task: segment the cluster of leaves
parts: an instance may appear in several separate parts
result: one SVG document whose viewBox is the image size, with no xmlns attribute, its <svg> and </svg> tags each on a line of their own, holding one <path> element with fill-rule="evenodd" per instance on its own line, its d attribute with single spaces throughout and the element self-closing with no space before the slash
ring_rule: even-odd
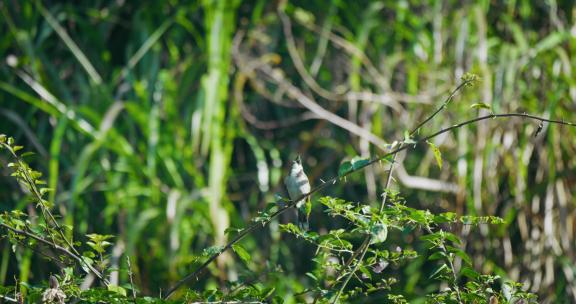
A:
<svg viewBox="0 0 576 304">
<path fill-rule="evenodd" d="M 388 191 L 388 203 L 381 209 L 368 205 L 350 202 L 338 198 L 323 197 L 318 200 L 325 207 L 328 215 L 345 219 L 351 225 L 346 229 L 335 229 L 322 234 L 302 231 L 293 224 L 280 225 L 282 230 L 314 245 L 317 249 L 313 260 L 317 265 L 317 271 L 306 274 L 316 282 L 316 287 L 308 291 L 322 296 L 323 301 L 334 300 L 337 295 L 334 287 L 346 277 L 351 276 L 355 281 L 354 288 L 349 288 L 340 295 L 340 299 L 348 299 L 381 291 L 387 291 L 388 300 L 394 303 L 407 303 L 403 296 L 391 293 L 392 287 L 399 280 L 386 270 L 406 263 L 423 255 L 430 261 L 437 261 L 438 265 L 429 278 L 440 281 L 438 285 L 448 287 L 428 294 L 428 300 L 433 303 L 482 303 L 491 298 L 510 303 L 520 300 L 535 301 L 535 295 L 523 291 L 520 284 L 503 280 L 498 276 L 481 274 L 474 270 L 472 260 L 462 248 L 462 240 L 449 230 L 452 226 L 465 225 L 502 224 L 503 220 L 497 217 L 458 216 L 452 212 L 435 214 L 429 211 L 412 208 L 396 193 Z M 389 230 L 400 234 L 411 233 L 418 235 L 429 251 L 418 252 L 412 249 L 407 249 L 389 241 Z M 360 245 L 355 249 L 354 242 L 369 236 L 365 258 L 359 258 L 357 253 L 364 245 Z M 454 267 L 456 260 L 462 261 L 463 267 Z"/>
<path fill-rule="evenodd" d="M 88 249 L 80 253 L 76 248 L 82 246 L 81 242 L 74 242 L 71 238 L 73 227 L 59 224 L 57 218 L 52 212 L 53 203 L 45 199 L 45 195 L 53 189 L 42 187 L 47 183 L 41 179 L 42 173 L 31 168 L 25 160 L 26 157 L 30 157 L 34 154 L 29 152 L 20 154 L 19 151 L 24 147 L 15 145 L 13 138 L 0 133 L 0 150 L 6 150 L 14 160 L 6 165 L 12 169 L 11 176 L 15 178 L 23 190 L 28 196 L 29 201 L 34 204 L 39 211 L 40 216 L 31 216 L 19 210 L 6 211 L 0 215 L 0 227 L 7 232 L 1 235 L 7 238 L 12 244 L 12 249 L 14 253 L 21 246 L 35 249 L 44 257 L 58 265 L 61 273 L 56 275 L 59 279 L 66 293 L 89 301 L 90 293 L 81 293 L 77 283 L 79 277 L 74 275 L 74 269 L 81 269 L 86 273 L 91 273 L 103 282 L 106 287 L 104 293 L 126 298 L 126 290 L 122 287 L 110 285 L 105 277 L 111 269 L 107 266 L 108 256 L 106 248 L 112 244 L 108 240 L 114 236 L 108 235 L 90 234 L 85 236 L 90 240 L 86 242 Z M 24 282 L 19 285 L 25 288 L 29 301 L 36 302 L 35 297 L 41 297 L 41 289 L 33 287 Z M 6 294 L 12 290 L 5 290 Z"/>
<path fill-rule="evenodd" d="M 60 282 L 59 289 L 67 298 L 92 303 L 173 303 L 159 298 L 128 296 L 127 289 L 135 286 L 111 286 L 104 277 L 112 270 L 108 264 L 110 259 L 109 248 L 112 244 L 109 240 L 115 236 L 110 235 L 88 234 L 86 244 L 87 249 L 80 254 L 75 248 L 83 245 L 79 242 L 72 242 L 65 233 L 71 233 L 73 227 L 60 225 L 50 209 L 54 206 L 43 197 L 50 189 L 36 187 L 46 184 L 41 178 L 42 174 L 32 169 L 23 158 L 33 155 L 31 153 L 17 154 L 23 147 L 14 145 L 14 138 L 0 134 L 0 148 L 8 151 L 15 160 L 7 165 L 14 170 L 11 175 L 20 183 L 30 199 L 42 212 L 40 217 L 31 217 L 19 210 L 13 210 L 0 214 L 0 224 L 7 234 L 1 234 L 13 244 L 12 248 L 14 252 L 21 246 L 35 249 L 50 260 L 61 266 L 60 274 L 54 274 L 54 279 Z M 215 301 L 236 300 L 260 302 L 267 300 L 282 304 L 283 299 L 274 293 L 274 287 L 254 282 L 249 284 L 249 279 L 243 278 L 228 285 L 229 292 L 225 293 L 221 290 L 208 288 L 203 292 L 187 291 L 183 298 L 187 301 Z M 22 281 L 17 287 L 0 287 L 0 295 L 5 299 L 17 301 L 25 298 L 29 303 L 43 302 L 46 291 L 52 289 L 48 286 L 34 286 Z M 86 290 L 79 290 L 82 278 L 74 269 L 79 267 L 86 273 L 92 273 L 100 278 L 106 287 L 102 288 L 97 287 Z M 237 255 L 246 263 L 251 261 L 250 255 L 239 243 L 231 247 Z M 194 262 L 223 251 L 223 246 L 214 246 L 205 249 L 201 256 L 196 258 Z M 272 211 L 272 205 L 261 213 L 261 220 L 256 219 L 255 223 L 270 219 L 268 212 Z M 281 269 L 270 269 L 270 273 L 280 273 Z"/>
</svg>

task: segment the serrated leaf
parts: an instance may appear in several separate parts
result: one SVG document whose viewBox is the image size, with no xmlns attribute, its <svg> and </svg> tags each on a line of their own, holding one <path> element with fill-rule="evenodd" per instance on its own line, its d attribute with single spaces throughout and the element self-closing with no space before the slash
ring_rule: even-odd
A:
<svg viewBox="0 0 576 304">
<path fill-rule="evenodd" d="M 237 255 L 246 263 L 250 261 L 251 259 L 251 257 L 249 253 L 241 246 L 237 244 L 233 245 L 232 244 L 232 248 Z"/>
<path fill-rule="evenodd" d="M 470 106 L 471 109 L 485 109 L 490 110 L 492 109 L 491 106 L 485 103 L 475 103 Z"/>
<path fill-rule="evenodd" d="M 315 18 L 313 14 L 310 12 L 301 8 L 297 7 L 294 10 L 294 18 L 300 22 L 300 23 L 307 24 L 312 24 L 315 22 Z"/>
<path fill-rule="evenodd" d="M 433 150 L 434 156 L 436 160 L 437 164 L 440 169 L 442 169 L 443 162 L 442 159 L 441 152 L 437 146 L 431 142 L 429 141 L 427 141 L 427 143 L 431 148 Z"/>
</svg>

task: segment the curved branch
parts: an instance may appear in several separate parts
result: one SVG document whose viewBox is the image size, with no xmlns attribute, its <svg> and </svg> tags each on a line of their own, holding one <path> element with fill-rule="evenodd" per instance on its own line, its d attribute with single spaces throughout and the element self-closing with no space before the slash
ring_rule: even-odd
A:
<svg viewBox="0 0 576 304">
<path fill-rule="evenodd" d="M 499 118 L 506 118 L 517 117 L 568 126 L 576 127 L 576 123 L 568 122 L 561 120 L 548 119 L 524 113 L 509 113 L 505 114 L 491 114 L 471 119 L 440 130 L 423 138 L 416 140 L 416 143 L 408 145 L 403 145 L 381 156 L 377 157 L 362 165 L 340 176 L 336 176 L 326 181 L 322 184 L 312 189 L 310 192 L 290 201 L 288 205 L 278 210 L 269 216 L 265 221 L 253 224 L 242 231 L 220 250 L 203 263 L 197 270 L 183 278 L 174 285 L 163 298 L 167 299 L 178 289 L 186 283 L 193 279 L 197 280 L 200 274 L 215 260 L 224 252 L 237 243 L 247 235 L 261 226 L 264 227 L 273 219 L 287 210 L 295 206 L 295 202 L 299 201 L 308 197 L 315 193 L 320 191 L 337 182 L 350 174 L 360 171 L 365 168 L 386 159 L 387 157 L 392 156 L 399 152 L 427 141 L 442 134 L 480 121 Z"/>
</svg>

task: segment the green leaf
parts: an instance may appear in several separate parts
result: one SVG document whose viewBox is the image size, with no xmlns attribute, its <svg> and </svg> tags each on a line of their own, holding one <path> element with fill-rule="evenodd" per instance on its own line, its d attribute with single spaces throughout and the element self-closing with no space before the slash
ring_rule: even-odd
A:
<svg viewBox="0 0 576 304">
<path fill-rule="evenodd" d="M 447 246 L 447 249 L 454 254 L 459 257 L 468 265 L 472 265 L 472 261 L 470 257 L 462 250 L 461 249 L 449 246 Z"/>
<path fill-rule="evenodd" d="M 111 285 L 109 285 L 108 288 L 108 290 L 116 293 L 125 297 L 126 297 L 127 293 L 125 289 L 119 286 Z"/>
<path fill-rule="evenodd" d="M 463 267 L 460 272 L 463 275 L 473 280 L 477 280 L 480 276 L 480 274 L 473 269 L 469 267 Z"/>
<path fill-rule="evenodd" d="M 308 271 L 305 275 L 311 278 L 315 281 L 317 282 L 318 280 L 318 278 L 313 274 L 309 272 Z"/>
<path fill-rule="evenodd" d="M 471 109 L 483 109 L 490 110 L 492 109 L 491 106 L 485 103 L 475 103 L 470 106 Z"/>
<path fill-rule="evenodd" d="M 340 165 L 339 169 L 338 170 L 338 177 L 342 177 L 350 173 L 351 172 L 358 170 L 368 165 L 370 161 L 370 159 L 357 156 L 356 156 L 349 161 L 343 161 Z"/>
<path fill-rule="evenodd" d="M 428 256 L 428 260 L 434 260 L 443 259 L 447 256 L 443 253 L 445 252 L 438 251 L 440 252 L 436 252 L 429 257 Z"/>
<path fill-rule="evenodd" d="M 229 227 L 224 230 L 225 235 L 226 234 L 237 233 L 243 230 L 242 228 Z"/>
<path fill-rule="evenodd" d="M 404 144 L 416 144 L 417 142 L 412 139 L 410 135 L 409 131 L 406 130 L 404 133 L 404 141 L 403 139 Z"/>
<path fill-rule="evenodd" d="M 467 82 L 466 86 L 472 86 L 477 82 L 481 79 L 480 78 L 478 75 L 471 73 L 465 73 L 461 78 L 461 79 L 463 82 Z"/>
<path fill-rule="evenodd" d="M 232 248 L 241 259 L 246 263 L 250 261 L 251 259 L 251 257 L 249 253 L 241 246 L 237 244 L 233 245 L 232 244 Z"/>
<path fill-rule="evenodd" d="M 388 228 L 387 230 L 387 225 L 386 225 L 382 223 L 376 223 L 371 229 L 370 233 L 371 231 L 372 238 L 370 243 L 372 244 L 376 244 L 384 242 L 387 238 Z"/>
<path fill-rule="evenodd" d="M 434 156 L 436 160 L 437 164 L 440 169 L 442 169 L 442 165 L 443 165 L 441 153 L 439 149 L 436 145 L 429 141 L 427 141 L 427 143 L 431 148 L 433 150 Z"/>
<path fill-rule="evenodd" d="M 35 153 L 30 151 L 29 152 L 25 152 L 20 155 L 21 158 L 24 158 L 35 155 Z"/>
<path fill-rule="evenodd" d="M 434 222 L 437 223 L 452 223 L 456 221 L 457 219 L 457 214 L 453 212 L 446 212 L 434 216 Z"/>
<path fill-rule="evenodd" d="M 447 271 L 448 271 L 448 266 L 446 264 L 442 264 L 439 268 L 430 275 L 429 278 L 437 278 L 437 277 L 442 275 L 443 274 Z"/>
<path fill-rule="evenodd" d="M 223 249 L 225 247 L 221 246 L 212 246 L 203 250 L 202 256 L 211 256 L 220 253 Z"/>
<path fill-rule="evenodd" d="M 42 196 L 47 193 L 50 192 L 54 191 L 54 189 L 50 188 L 42 188 L 38 191 L 40 191 L 40 195 L 42 195 Z"/>
<path fill-rule="evenodd" d="M 456 244 L 461 244 L 461 240 L 455 235 L 449 232 L 446 232 L 442 231 L 442 236 L 446 239 L 451 241 Z"/>
<path fill-rule="evenodd" d="M 352 165 L 350 161 L 344 161 L 344 162 L 340 164 L 338 171 L 338 176 L 341 177 L 345 176 L 347 174 L 352 171 Z"/>
</svg>

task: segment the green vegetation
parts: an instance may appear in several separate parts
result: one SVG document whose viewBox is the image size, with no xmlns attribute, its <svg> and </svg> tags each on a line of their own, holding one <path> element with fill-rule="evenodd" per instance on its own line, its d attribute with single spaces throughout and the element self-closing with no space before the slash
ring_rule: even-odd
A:
<svg viewBox="0 0 576 304">
<path fill-rule="evenodd" d="M 202 1 L 149 1 L 49 2 L 26 1 L 0 1 L 0 45 L 3 63 L 0 70 L 0 302 L 79 302 L 136 303 L 211 301 L 398 303 L 567 303 L 576 301 L 575 184 L 576 114 L 575 6 L 572 2 L 488 1 L 465 3 L 457 1 Z M 309 232 L 298 229 L 292 201 L 288 200 L 282 181 L 294 156 L 300 155 L 313 188 Z"/>
</svg>

